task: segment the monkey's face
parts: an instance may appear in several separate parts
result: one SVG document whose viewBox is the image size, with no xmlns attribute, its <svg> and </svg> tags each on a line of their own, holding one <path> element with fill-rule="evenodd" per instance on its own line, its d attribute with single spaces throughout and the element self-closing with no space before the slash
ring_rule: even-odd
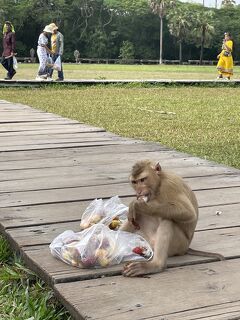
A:
<svg viewBox="0 0 240 320">
<path fill-rule="evenodd" d="M 137 176 L 135 177 L 131 176 L 130 179 L 133 188 L 136 192 L 136 195 L 138 199 L 142 198 L 146 198 L 148 202 L 155 194 L 159 184 L 159 178 L 157 174 L 152 170 L 145 170 Z"/>
</svg>

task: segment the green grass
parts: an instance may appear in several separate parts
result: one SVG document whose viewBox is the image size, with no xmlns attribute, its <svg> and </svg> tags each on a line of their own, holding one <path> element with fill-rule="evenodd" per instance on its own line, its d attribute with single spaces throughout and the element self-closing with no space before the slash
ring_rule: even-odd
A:
<svg viewBox="0 0 240 320">
<path fill-rule="evenodd" d="M 32 272 L 24 266 L 20 258 L 13 254 L 4 238 L 0 237 L 0 320 L 25 320 L 29 319 L 34 320 L 70 320 L 72 319 L 69 314 L 55 299 L 52 291 Z"/>
<path fill-rule="evenodd" d="M 104 64 L 64 64 L 63 68 L 64 68 L 65 79 L 138 79 L 170 79 L 174 80 L 181 79 L 189 79 L 200 80 L 205 79 L 207 80 L 216 79 L 217 75 L 216 66 L 205 66 L 183 65 L 126 65 Z M 14 79 L 35 79 L 38 68 L 38 64 L 25 64 L 20 64 Z M 240 67 L 235 65 L 233 79 L 240 79 Z M 5 72 L 2 67 L 0 70 L 0 78 L 5 78 Z M 56 72 L 54 72 L 54 73 L 56 77 Z"/>
<path fill-rule="evenodd" d="M 240 168 L 240 150 L 239 146 L 240 136 L 240 88 L 226 87 L 211 88 L 207 87 L 161 87 L 121 86 L 70 87 L 58 87 L 35 89 L 0 89 L 0 98 L 15 102 L 19 102 L 93 125 L 101 127 L 125 137 L 131 137 L 148 141 L 153 141 L 204 158 L 235 167 Z"/>
</svg>

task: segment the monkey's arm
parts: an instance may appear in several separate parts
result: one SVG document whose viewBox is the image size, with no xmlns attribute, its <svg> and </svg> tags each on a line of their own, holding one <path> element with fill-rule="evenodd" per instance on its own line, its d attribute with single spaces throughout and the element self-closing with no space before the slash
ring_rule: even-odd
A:
<svg viewBox="0 0 240 320">
<path fill-rule="evenodd" d="M 134 226 L 130 221 L 126 220 L 120 228 L 121 231 L 125 231 L 133 233 L 135 232 L 135 228 Z"/>
<path fill-rule="evenodd" d="M 146 203 L 142 201 L 137 200 L 132 203 L 132 211 L 135 211 L 135 215 L 142 214 L 161 217 L 161 218 L 166 219 L 173 220 L 179 222 L 189 222 L 197 219 L 197 214 L 192 204 L 188 198 L 183 193 L 173 200 L 168 202 L 160 202 L 156 199 L 150 201 Z"/>
</svg>

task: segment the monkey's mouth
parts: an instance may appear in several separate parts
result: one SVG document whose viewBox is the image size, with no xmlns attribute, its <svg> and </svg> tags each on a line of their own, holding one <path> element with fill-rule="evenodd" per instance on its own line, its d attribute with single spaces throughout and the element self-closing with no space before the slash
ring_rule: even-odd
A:
<svg viewBox="0 0 240 320">
<path fill-rule="evenodd" d="M 146 195 L 141 195 L 136 198 L 139 200 L 141 200 L 145 202 L 148 202 L 150 197 L 150 194 L 144 194 Z"/>
</svg>

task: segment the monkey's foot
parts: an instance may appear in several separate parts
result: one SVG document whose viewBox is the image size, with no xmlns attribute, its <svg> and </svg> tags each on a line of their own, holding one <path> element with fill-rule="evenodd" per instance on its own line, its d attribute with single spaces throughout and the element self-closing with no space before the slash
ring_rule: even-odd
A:
<svg viewBox="0 0 240 320">
<path fill-rule="evenodd" d="M 123 275 L 127 277 L 133 277 L 143 275 L 156 273 L 160 272 L 164 270 L 164 266 L 159 266 L 152 262 L 132 262 L 125 265 L 123 271 Z"/>
</svg>

